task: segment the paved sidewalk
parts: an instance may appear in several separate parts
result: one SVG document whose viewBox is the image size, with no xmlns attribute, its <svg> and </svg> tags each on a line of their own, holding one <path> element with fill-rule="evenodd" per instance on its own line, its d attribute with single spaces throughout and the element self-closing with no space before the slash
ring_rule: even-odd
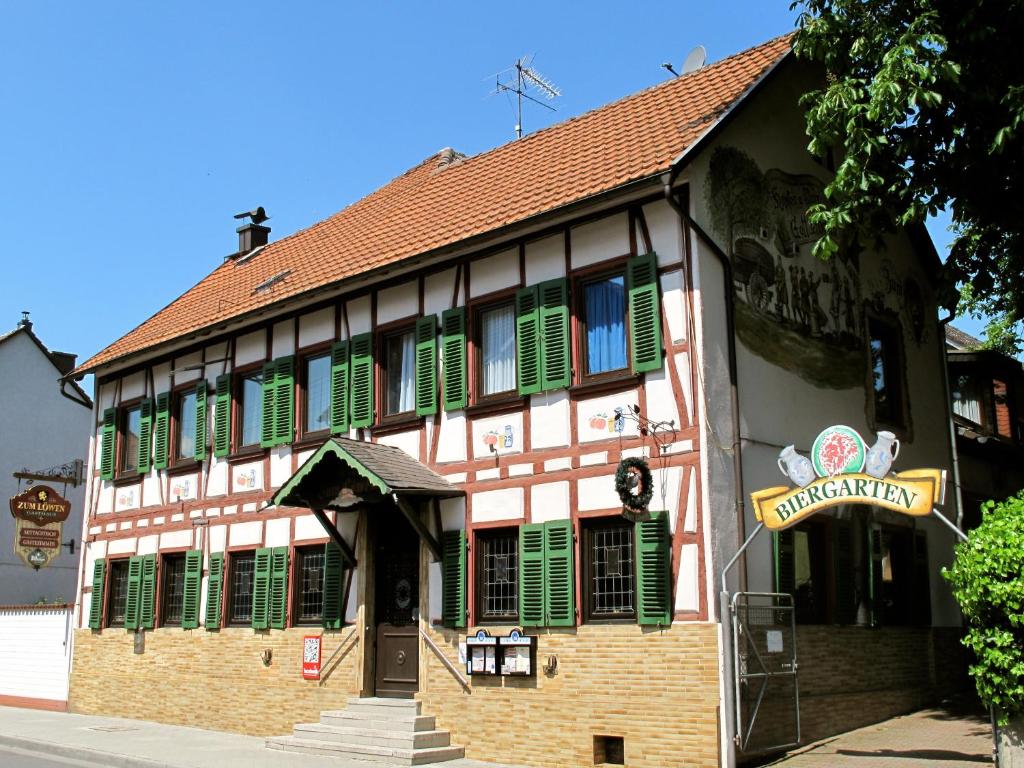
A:
<svg viewBox="0 0 1024 768">
<path fill-rule="evenodd" d="M 293 754 L 269 750 L 264 747 L 264 738 L 135 720 L 42 711 L 0 706 L 0 744 L 36 753 L 66 757 L 114 768 L 370 768 L 386 763 Z M 516 768 L 466 759 L 460 759 L 438 764 L 449 768 Z"/>
<path fill-rule="evenodd" d="M 889 720 L 817 742 L 773 762 L 762 764 L 787 768 L 915 768 L 922 765 L 931 768 L 974 768 L 993 764 L 992 753 L 993 749 L 992 732 L 988 719 L 982 713 L 957 709 L 929 709 Z"/>
</svg>

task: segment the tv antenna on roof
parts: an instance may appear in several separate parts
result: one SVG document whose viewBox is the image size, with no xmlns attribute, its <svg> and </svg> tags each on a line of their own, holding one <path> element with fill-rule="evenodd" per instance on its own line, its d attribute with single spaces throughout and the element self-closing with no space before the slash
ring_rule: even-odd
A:
<svg viewBox="0 0 1024 768">
<path fill-rule="evenodd" d="M 532 92 L 549 101 L 561 95 L 561 91 L 544 76 L 532 67 L 533 54 L 517 59 L 513 66 L 495 75 L 495 89 L 491 94 L 506 93 L 515 94 L 517 98 L 517 121 L 515 129 L 517 139 L 522 137 L 522 110 L 524 98 L 552 111 L 557 111 L 556 108 L 531 95 Z"/>
</svg>

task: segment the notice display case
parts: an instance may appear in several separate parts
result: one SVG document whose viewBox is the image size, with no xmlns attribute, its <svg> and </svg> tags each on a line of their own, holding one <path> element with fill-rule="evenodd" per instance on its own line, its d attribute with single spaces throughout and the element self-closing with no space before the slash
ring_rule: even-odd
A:
<svg viewBox="0 0 1024 768">
<path fill-rule="evenodd" d="M 506 636 L 498 637 L 492 636 L 485 630 L 481 629 L 474 635 L 466 637 L 466 666 L 468 675 L 517 676 L 531 676 L 535 674 L 536 644 L 536 636 L 524 636 L 519 629 L 514 629 Z"/>
</svg>

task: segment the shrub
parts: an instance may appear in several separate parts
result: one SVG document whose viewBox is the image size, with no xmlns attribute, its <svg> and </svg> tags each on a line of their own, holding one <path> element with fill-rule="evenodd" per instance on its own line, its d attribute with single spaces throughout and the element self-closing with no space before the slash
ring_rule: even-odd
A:
<svg viewBox="0 0 1024 768">
<path fill-rule="evenodd" d="M 1024 491 L 1001 502 L 988 501 L 983 506 L 983 522 L 957 547 L 953 566 L 944 573 L 968 623 L 968 630 L 962 643 L 974 652 L 976 661 L 970 668 L 979 695 L 984 702 L 994 708 L 1000 725 L 1005 725 L 1010 719 L 1024 714 Z"/>
</svg>

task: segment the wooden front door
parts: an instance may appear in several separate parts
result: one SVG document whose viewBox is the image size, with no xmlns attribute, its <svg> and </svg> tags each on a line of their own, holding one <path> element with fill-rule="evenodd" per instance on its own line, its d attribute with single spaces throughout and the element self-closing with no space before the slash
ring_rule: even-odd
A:
<svg viewBox="0 0 1024 768">
<path fill-rule="evenodd" d="M 377 521 L 375 553 L 375 612 L 376 628 L 375 695 L 384 697 L 411 698 L 418 689 L 419 558 L 420 544 L 418 536 L 404 517 L 396 510 L 393 514 L 383 513 Z"/>
</svg>

